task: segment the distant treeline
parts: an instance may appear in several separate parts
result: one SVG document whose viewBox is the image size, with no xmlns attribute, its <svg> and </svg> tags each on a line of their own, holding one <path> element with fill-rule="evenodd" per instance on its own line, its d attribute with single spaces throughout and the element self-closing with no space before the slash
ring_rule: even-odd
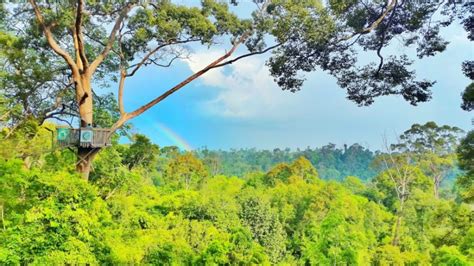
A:
<svg viewBox="0 0 474 266">
<path fill-rule="evenodd" d="M 373 166 L 374 159 L 380 152 L 376 151 L 372 151 L 356 143 L 349 146 L 345 145 L 340 149 L 333 143 L 317 148 L 307 148 L 303 150 L 279 149 L 267 150 L 247 149 L 217 150 L 201 149 L 196 151 L 197 156 L 208 166 L 212 174 L 221 174 L 229 176 L 241 176 L 248 172 L 261 171 L 266 172 L 278 163 L 288 163 L 302 156 L 309 160 L 318 171 L 319 175 L 322 179 L 331 179 L 342 180 L 347 176 L 356 176 L 363 180 L 368 180 L 378 174 L 380 170 Z"/>
</svg>

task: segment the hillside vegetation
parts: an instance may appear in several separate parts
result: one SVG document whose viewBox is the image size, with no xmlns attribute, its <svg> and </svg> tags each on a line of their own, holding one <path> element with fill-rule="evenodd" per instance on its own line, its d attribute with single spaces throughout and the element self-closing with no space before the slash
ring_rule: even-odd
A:
<svg viewBox="0 0 474 266">
<path fill-rule="evenodd" d="M 75 172 L 75 156 L 72 151 L 55 149 L 45 151 L 42 147 L 51 144 L 52 125 L 36 126 L 32 124 L 1 140 L 3 148 L 0 163 L 0 202 L 1 212 L 0 235 L 0 264 L 14 265 L 23 264 L 43 265 L 78 264 L 99 265 L 136 264 L 211 265 L 215 264 L 366 265 L 472 265 L 474 257 L 474 234 L 472 204 L 472 159 L 464 148 L 472 149 L 472 133 L 460 146 L 460 165 L 466 171 L 455 187 L 443 188 L 437 198 L 433 191 L 434 180 L 425 169 L 421 160 L 403 161 L 400 153 L 392 154 L 388 167 L 365 183 L 355 176 L 338 177 L 338 181 L 321 179 L 318 169 L 303 155 L 289 162 L 273 165 L 268 172 L 253 171 L 236 177 L 212 174 L 212 169 L 192 153 L 181 152 L 175 147 L 159 148 L 143 135 L 137 135 L 131 144 L 115 144 L 98 154 L 88 183 Z M 384 161 L 384 155 L 380 154 L 375 161 Z"/>
</svg>

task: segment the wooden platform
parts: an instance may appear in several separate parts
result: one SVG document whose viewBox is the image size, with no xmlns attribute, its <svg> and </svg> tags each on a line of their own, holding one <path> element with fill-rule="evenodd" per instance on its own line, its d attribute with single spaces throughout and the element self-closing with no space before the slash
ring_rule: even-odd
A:
<svg viewBox="0 0 474 266">
<path fill-rule="evenodd" d="M 111 146 L 111 142 L 109 137 L 110 129 L 106 128 L 80 128 L 78 129 L 62 127 L 63 128 L 57 128 L 56 135 L 56 143 L 61 147 L 76 147 L 99 148 L 109 146 Z"/>
</svg>

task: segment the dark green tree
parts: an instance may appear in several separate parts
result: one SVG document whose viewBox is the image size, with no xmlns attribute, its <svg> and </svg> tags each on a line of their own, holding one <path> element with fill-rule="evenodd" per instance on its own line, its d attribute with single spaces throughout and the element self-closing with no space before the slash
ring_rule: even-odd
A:
<svg viewBox="0 0 474 266">
<path fill-rule="evenodd" d="M 151 142 L 151 140 L 144 135 L 140 134 L 136 134 L 132 136 L 133 142 L 125 152 L 123 160 L 123 164 L 128 166 L 130 170 L 137 166 L 141 166 L 145 167 L 152 168 L 157 161 L 157 157 L 159 156 L 159 147 Z"/>
<path fill-rule="evenodd" d="M 459 167 L 464 170 L 464 174 L 458 177 L 457 181 L 456 181 L 460 190 L 461 196 L 465 201 L 470 202 L 474 201 L 474 131 L 470 131 L 466 136 L 461 142 L 457 149 L 457 151 L 459 162 Z"/>
</svg>

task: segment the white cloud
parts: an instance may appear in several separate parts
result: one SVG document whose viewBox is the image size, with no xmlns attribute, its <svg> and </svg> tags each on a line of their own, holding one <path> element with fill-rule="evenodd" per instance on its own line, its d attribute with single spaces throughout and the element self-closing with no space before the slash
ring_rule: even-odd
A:
<svg viewBox="0 0 474 266">
<path fill-rule="evenodd" d="M 261 57 L 249 57 L 222 68 L 214 69 L 203 75 L 200 79 L 205 85 L 214 87 L 218 89 L 216 96 L 212 99 L 203 103 L 203 108 L 212 114 L 226 117 L 241 118 L 261 118 L 266 119 L 282 118 L 294 115 L 298 110 L 298 106 L 301 102 L 301 96 L 288 92 L 282 92 L 274 82 L 265 63 L 265 58 Z M 186 62 L 192 71 L 196 72 L 217 58 L 222 55 L 223 51 L 211 50 L 192 54 Z"/>
<path fill-rule="evenodd" d="M 320 71 L 313 73 L 306 73 L 307 81 L 300 92 L 294 93 L 283 91 L 274 83 L 265 64 L 265 57 L 259 56 L 246 58 L 224 68 L 214 69 L 203 75 L 196 83 L 202 84 L 203 90 L 215 90 L 211 97 L 206 93 L 206 100 L 200 103 L 203 111 L 209 116 L 219 118 L 212 128 L 205 127 L 216 135 L 222 136 L 220 140 L 212 140 L 222 147 L 258 147 L 262 148 L 281 147 L 297 147 L 316 146 L 331 142 L 339 144 L 356 142 L 367 143 L 376 148 L 381 147 L 381 136 L 385 131 L 390 137 L 404 131 L 413 123 L 423 123 L 433 120 L 440 124 L 455 125 L 465 129 L 470 128 L 471 116 L 459 108 L 461 91 L 467 82 L 460 70 L 460 63 L 465 60 L 466 48 L 463 44 L 450 38 L 453 43 L 447 51 L 435 57 L 417 61 L 414 66 L 421 78 L 439 80 L 433 89 L 433 99 L 416 107 L 411 106 L 399 96 L 380 97 L 371 107 L 358 107 L 352 102 L 346 99 L 346 92 L 338 87 L 334 78 Z M 186 63 L 194 73 L 223 54 L 224 50 L 212 50 L 195 52 Z M 368 56 L 367 60 L 378 60 L 373 54 Z M 201 145 L 208 144 L 208 138 Z M 397 48 L 391 52 L 398 53 Z"/>
</svg>

